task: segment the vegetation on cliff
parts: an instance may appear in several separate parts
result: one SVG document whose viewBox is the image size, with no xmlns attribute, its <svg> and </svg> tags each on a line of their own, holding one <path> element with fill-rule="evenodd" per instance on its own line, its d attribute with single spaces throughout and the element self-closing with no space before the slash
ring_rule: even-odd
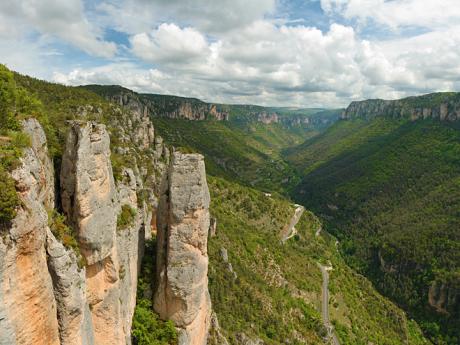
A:
<svg viewBox="0 0 460 345">
<path fill-rule="evenodd" d="M 260 189 L 283 192 L 289 186 L 298 181 L 294 170 L 287 165 L 279 154 L 280 149 L 302 142 L 302 136 L 291 132 L 278 124 L 265 125 L 260 123 L 252 123 L 244 126 L 229 122 L 207 120 L 203 121 L 192 121 L 175 119 L 153 118 L 154 124 L 156 129 L 168 144 L 185 148 L 190 151 L 200 152 L 205 155 L 207 172 L 212 175 L 223 177 L 251 186 L 256 186 Z"/>
<path fill-rule="evenodd" d="M 368 121 L 358 119 L 338 122 L 324 133 L 287 152 L 289 159 L 305 177 L 293 191 L 295 199 L 313 210 L 326 222 L 327 229 L 340 238 L 340 247 L 352 267 L 367 275 L 383 293 L 391 297 L 410 312 L 411 316 L 417 319 L 427 334 L 438 344 L 457 344 L 460 338 L 459 327 L 459 299 L 455 297 L 460 279 L 460 235 L 458 231 L 460 227 L 460 133 L 458 124 L 429 119 L 412 122 L 402 119 L 381 117 Z M 428 305 L 430 287 L 437 282 L 450 289 L 450 300 L 439 300 L 445 312 L 438 313 Z"/>
<path fill-rule="evenodd" d="M 19 166 L 23 149 L 30 146 L 30 140 L 27 135 L 21 132 L 21 127 L 20 120 L 25 117 L 33 115 L 44 118 L 41 112 L 41 104 L 34 98 L 30 96 L 26 90 L 17 86 L 12 72 L 8 70 L 5 66 L 0 64 L 0 227 L 6 226 L 16 216 L 16 209 L 19 205 L 19 199 L 16 193 L 15 184 L 9 173 L 10 173 Z"/>
<path fill-rule="evenodd" d="M 146 243 L 144 256 L 138 281 L 136 310 L 134 311 L 132 330 L 133 341 L 135 345 L 175 345 L 177 342 L 177 332 L 172 321 L 164 321 L 160 320 L 158 314 L 154 312 L 152 302 L 152 292 L 154 288 L 155 266 L 155 256 L 156 244 L 155 240 L 151 240 Z"/>
<path fill-rule="evenodd" d="M 126 205 L 122 205 L 121 210 L 117 218 L 117 230 L 122 230 L 128 228 L 134 221 L 136 214 L 136 210 L 132 207 L 129 205 L 124 204 Z"/>
<path fill-rule="evenodd" d="M 294 214 L 295 207 L 287 200 L 277 195 L 267 196 L 263 193 L 220 178 L 207 177 L 211 194 L 211 213 L 217 220 L 217 235 L 209 240 L 210 269 L 209 274 L 210 291 L 214 309 L 217 313 L 221 327 L 231 344 L 237 344 L 237 335 L 243 333 L 252 338 L 260 338 L 267 344 L 322 344 L 327 331 L 322 324 L 320 313 L 321 289 L 321 273 L 317 262 L 331 263 L 333 267 L 330 283 L 332 318 L 342 344 L 401 344 L 408 340 L 410 344 L 427 344 L 415 322 L 408 320 L 402 311 L 379 294 L 365 278 L 347 267 L 336 248 L 334 238 L 325 233 L 319 237 L 315 235 L 322 222 L 308 210 L 296 226 L 297 234 L 283 245 L 280 240 L 281 230 Z"/>
</svg>

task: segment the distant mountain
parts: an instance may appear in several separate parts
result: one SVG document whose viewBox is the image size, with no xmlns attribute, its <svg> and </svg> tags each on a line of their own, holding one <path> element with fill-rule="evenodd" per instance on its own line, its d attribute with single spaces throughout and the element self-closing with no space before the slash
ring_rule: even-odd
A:
<svg viewBox="0 0 460 345">
<path fill-rule="evenodd" d="M 434 119 L 438 119 L 442 121 L 453 121 L 460 120 L 460 93 L 448 92 L 443 93 L 434 93 L 421 96 L 415 96 L 406 98 L 399 100 L 385 100 L 377 99 L 358 102 L 352 102 L 348 108 L 343 112 L 342 119 L 359 118 L 372 118 L 378 116 L 385 116 L 395 118 L 404 118 L 413 120 L 430 118 Z"/>
<path fill-rule="evenodd" d="M 372 100 L 352 103 L 345 111 L 341 119 L 324 132 L 296 147 L 284 151 L 288 161 L 296 168 L 302 180 L 291 192 L 295 200 L 313 210 L 327 223 L 327 229 L 340 238 L 340 247 L 351 265 L 371 278 L 379 289 L 409 311 L 437 344 L 458 344 L 460 340 L 460 210 L 460 109 L 460 93 L 439 93 L 393 101 Z"/>
<path fill-rule="evenodd" d="M 299 180 L 295 172 L 284 160 L 280 153 L 283 149 L 299 144 L 308 138 L 318 134 L 338 119 L 342 110 L 283 108 L 271 108 L 252 105 L 230 105 L 206 103 L 193 98 L 147 94 L 139 94 L 119 86 L 110 86 L 90 85 L 82 88 L 92 91 L 118 105 L 126 109 L 150 116 L 155 126 L 155 130 L 170 144 L 191 151 L 198 151 L 205 155 L 208 172 L 214 175 L 228 178 L 264 190 L 286 193 L 290 186 L 295 185 Z"/>
<path fill-rule="evenodd" d="M 266 124 L 279 123 L 290 127 L 313 128 L 324 128 L 331 124 L 338 119 L 342 111 L 341 109 L 334 110 L 314 108 L 265 107 L 254 105 L 235 105 L 211 103 L 207 103 L 195 98 L 190 98 L 167 95 L 137 93 L 131 90 L 118 86 L 89 85 L 82 87 L 96 93 L 111 101 L 116 103 L 126 108 L 144 111 L 153 117 L 159 117 L 173 119 L 201 120 L 212 119 L 221 121 L 246 122 L 261 122 Z"/>
</svg>

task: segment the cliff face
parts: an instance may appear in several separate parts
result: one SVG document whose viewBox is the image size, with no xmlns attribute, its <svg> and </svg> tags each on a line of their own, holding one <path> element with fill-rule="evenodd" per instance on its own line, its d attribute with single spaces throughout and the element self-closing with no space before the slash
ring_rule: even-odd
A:
<svg viewBox="0 0 460 345">
<path fill-rule="evenodd" d="M 460 309 L 460 294 L 458 286 L 460 282 L 458 281 L 444 282 L 434 281 L 429 289 L 428 296 L 428 304 L 432 307 L 438 312 L 446 314 L 457 313 Z"/>
<path fill-rule="evenodd" d="M 81 301 L 85 304 L 80 309 L 90 308 L 90 312 L 93 331 L 91 335 L 97 344 L 122 344 L 124 339 L 121 333 L 120 307 L 116 298 L 119 293 L 119 282 L 118 259 L 115 243 L 116 222 L 118 211 L 118 202 L 110 159 L 109 136 L 104 126 L 92 123 L 72 123 L 63 157 L 61 175 L 61 195 L 63 210 L 77 235 L 78 245 L 86 263 L 84 280 L 82 286 L 85 286 L 86 298 Z"/>
<path fill-rule="evenodd" d="M 155 137 L 153 127 L 145 111 L 132 109 L 127 117 L 121 113 L 116 120 L 119 137 L 115 148 L 129 165 L 121 168 L 116 182 L 112 168 L 109 132 L 104 125 L 81 121 L 71 122 L 61 164 L 60 185 L 56 186 L 53 166 L 48 154 L 45 134 L 38 121 L 33 119 L 23 122 L 24 132 L 30 136 L 32 145 L 25 151 L 21 160 L 22 165 L 12 173 L 22 203 L 10 228 L 3 231 L 0 237 L 0 345 L 56 344 L 95 345 L 131 344 L 132 319 L 136 303 L 137 281 L 144 249 L 144 242 L 156 228 L 157 208 L 160 243 L 158 255 L 160 264 L 158 271 L 162 273 L 155 301 L 162 318 L 174 320 L 181 331 L 181 344 L 205 344 L 210 322 L 210 300 L 207 285 L 207 236 L 209 225 L 209 193 L 207 188 L 203 157 L 199 155 L 183 155 L 176 152 L 169 164 L 169 152 L 160 137 Z M 59 193 L 62 209 L 73 234 L 55 233 L 53 212 L 56 212 L 55 192 Z M 129 220 L 119 221 L 125 209 L 131 210 Z M 158 193 L 162 199 L 158 206 Z"/>
<path fill-rule="evenodd" d="M 114 245 L 117 213 L 117 197 L 110 159 L 110 142 L 109 135 L 104 126 L 92 123 L 73 123 L 70 129 L 62 161 L 61 180 L 61 187 L 62 207 L 73 227 L 77 231 L 80 249 L 88 265 L 92 265 L 103 260 L 109 256 Z"/>
<path fill-rule="evenodd" d="M 266 124 L 277 123 L 279 122 L 279 118 L 277 113 L 274 113 L 262 112 L 256 114 L 257 121 Z"/>
<path fill-rule="evenodd" d="M 24 123 L 24 130 L 31 138 L 31 148 L 26 150 L 21 160 L 22 166 L 13 172 L 22 204 L 9 230 L 0 238 L 0 344 L 130 344 L 131 321 L 136 299 L 137 276 L 141 259 L 146 223 L 150 226 L 147 208 L 139 209 L 130 227 L 116 232 L 117 220 L 121 203 L 130 205 L 134 209 L 138 207 L 136 178 L 130 169 L 125 172 L 125 179 L 115 186 L 110 160 L 109 137 L 104 126 L 91 123 L 73 123 L 70 130 L 62 165 L 61 178 L 61 198 L 63 207 L 76 235 L 84 263 L 73 250 L 64 246 L 50 231 L 48 211 L 53 209 L 55 188 L 53 167 L 48 155 L 45 134 L 36 120 L 29 120 Z"/>
<path fill-rule="evenodd" d="M 104 97 L 111 102 L 136 113 L 141 114 L 146 117 L 160 117 L 174 119 L 203 120 L 208 119 L 214 119 L 220 121 L 229 121 L 232 113 L 232 118 L 238 120 L 242 117 L 245 121 L 258 122 L 265 124 L 280 124 L 287 127 L 323 128 L 330 125 L 338 119 L 340 113 L 337 109 L 331 111 L 318 109 L 317 113 L 303 109 L 282 109 L 251 105 L 232 105 L 208 103 L 195 98 L 188 98 L 168 95 L 148 94 L 139 94 L 123 87 L 113 86 L 87 85 L 86 88 Z"/>
<path fill-rule="evenodd" d="M 206 345 L 210 325 L 211 309 L 207 275 L 208 268 L 207 239 L 210 222 L 209 209 L 210 198 L 206 180 L 204 161 L 203 156 L 196 154 L 183 154 L 176 151 L 172 158 L 167 175 L 164 182 L 159 206 L 157 248 L 157 290 L 155 294 L 154 305 L 156 310 L 162 318 L 173 320 L 180 331 L 179 336 L 179 344 L 190 345 Z"/>
<path fill-rule="evenodd" d="M 32 144 L 30 148 L 26 149 L 21 160 L 22 166 L 15 170 L 12 175 L 16 182 L 22 205 L 17 211 L 17 215 L 8 231 L 0 235 L 0 344 L 4 345 L 19 344 L 60 344 L 59 338 L 58 323 L 56 317 L 56 307 L 51 276 L 48 274 L 46 252 L 46 241 L 48 225 L 47 208 L 54 207 L 54 186 L 52 165 L 48 157 L 45 134 L 36 120 L 28 120 L 23 125 L 24 131 L 30 135 Z"/>
<path fill-rule="evenodd" d="M 390 101 L 377 99 L 358 102 L 352 102 L 342 115 L 342 119 L 349 119 L 357 117 L 369 119 L 378 116 L 388 116 L 394 118 L 406 118 L 413 120 L 431 118 L 438 119 L 442 121 L 453 121 L 460 120 L 460 98 L 459 94 L 445 93 L 447 94 L 433 94 L 417 97 L 412 97 L 404 99 Z"/>
<path fill-rule="evenodd" d="M 78 265 L 78 259 L 73 251 L 65 248 L 48 229 L 47 232 L 47 242 L 48 268 L 53 281 L 54 294 L 57 305 L 57 318 L 59 325 L 59 332 L 61 344 L 87 344 L 91 345 L 95 344 L 93 324 L 92 325 L 91 314 L 87 300 L 86 288 L 85 269 L 80 269 Z"/>
<path fill-rule="evenodd" d="M 228 113 L 220 109 L 217 105 L 203 102 L 197 99 L 179 97 L 162 95 L 140 95 L 128 90 L 120 90 L 116 93 L 106 97 L 111 101 L 131 110 L 144 113 L 146 115 L 154 117 L 164 117 L 174 119 L 203 120 L 208 119 L 215 119 L 220 121 L 224 121 L 228 120 Z"/>
</svg>

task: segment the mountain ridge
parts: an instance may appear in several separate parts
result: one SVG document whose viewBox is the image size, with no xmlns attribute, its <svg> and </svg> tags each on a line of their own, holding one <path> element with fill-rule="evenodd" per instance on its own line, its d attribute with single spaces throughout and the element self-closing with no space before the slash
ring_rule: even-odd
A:
<svg viewBox="0 0 460 345">
<path fill-rule="evenodd" d="M 432 93 L 419 96 L 413 96 L 401 99 L 395 100 L 372 99 L 361 101 L 355 101 L 350 104 L 341 115 L 341 119 L 348 119 L 357 117 L 364 118 L 372 118 L 378 116 L 388 116 L 394 118 L 406 118 L 412 120 L 432 118 L 444 121 L 456 121 L 460 120 L 460 93 L 454 92 L 444 92 L 442 93 Z"/>
<path fill-rule="evenodd" d="M 138 108 L 147 113 L 153 117 L 161 117 L 173 119 L 203 120 L 210 119 L 221 121 L 252 121 L 261 122 L 266 124 L 275 123 L 279 123 L 290 126 L 310 127 L 314 125 L 322 125 L 324 127 L 330 124 L 339 117 L 341 109 L 331 110 L 327 109 L 315 108 L 281 107 L 269 107 L 247 104 L 225 104 L 209 102 L 205 102 L 197 98 L 158 94 L 144 93 L 139 93 L 118 85 L 93 85 L 80 86 L 80 88 L 92 91 L 102 96 L 111 101 L 128 108 Z"/>
</svg>

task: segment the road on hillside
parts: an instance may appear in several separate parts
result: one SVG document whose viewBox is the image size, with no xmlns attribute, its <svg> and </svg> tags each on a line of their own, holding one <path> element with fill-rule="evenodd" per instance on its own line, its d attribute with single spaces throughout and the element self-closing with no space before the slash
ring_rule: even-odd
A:
<svg viewBox="0 0 460 345">
<path fill-rule="evenodd" d="M 284 227 L 282 231 L 281 238 L 283 243 L 287 240 L 292 237 L 296 234 L 295 227 L 296 226 L 305 210 L 305 208 L 304 207 L 300 205 L 296 205 L 296 208 L 294 214 L 289 223 Z"/>
<path fill-rule="evenodd" d="M 322 285 L 322 313 L 323 323 L 327 330 L 329 339 L 331 340 L 333 345 L 340 345 L 339 341 L 335 334 L 334 330 L 329 318 L 329 289 L 328 291 L 329 277 L 328 268 L 320 264 L 318 264 L 320 268 L 322 275 L 323 282 Z"/>
</svg>

